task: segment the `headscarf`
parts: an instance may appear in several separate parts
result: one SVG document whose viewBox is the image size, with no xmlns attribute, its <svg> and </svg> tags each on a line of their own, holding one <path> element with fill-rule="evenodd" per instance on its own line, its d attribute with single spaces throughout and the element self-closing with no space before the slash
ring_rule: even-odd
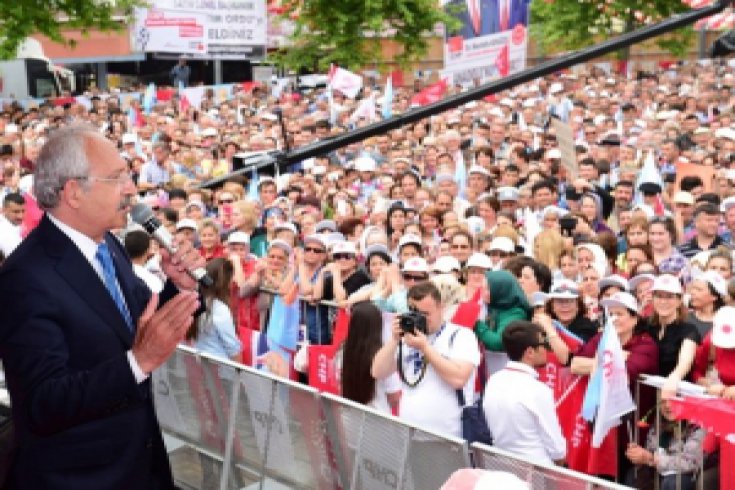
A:
<svg viewBox="0 0 735 490">
<path fill-rule="evenodd" d="M 522 289 L 515 276 L 507 270 L 499 270 L 497 271 L 487 271 L 486 276 L 490 293 L 490 300 L 489 309 L 491 313 L 498 312 L 518 307 L 530 313 L 531 309 L 525 293 Z"/>
<path fill-rule="evenodd" d="M 576 246 L 577 251 L 583 248 L 592 253 L 594 259 L 591 265 L 596 268 L 596 269 L 601 279 L 602 278 L 608 275 L 609 264 L 605 253 L 600 245 L 593 243 L 581 243 Z"/>
</svg>

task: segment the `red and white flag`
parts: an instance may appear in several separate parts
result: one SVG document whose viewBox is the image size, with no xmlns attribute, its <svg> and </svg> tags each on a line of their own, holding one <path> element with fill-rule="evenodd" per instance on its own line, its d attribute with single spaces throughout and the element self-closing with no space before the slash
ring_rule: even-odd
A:
<svg viewBox="0 0 735 490">
<path fill-rule="evenodd" d="M 329 84 L 333 90 L 337 90 L 341 92 L 346 96 L 354 99 L 362 88 L 363 84 L 363 80 L 361 76 L 342 68 L 332 65 L 329 71 L 328 78 Z"/>
</svg>

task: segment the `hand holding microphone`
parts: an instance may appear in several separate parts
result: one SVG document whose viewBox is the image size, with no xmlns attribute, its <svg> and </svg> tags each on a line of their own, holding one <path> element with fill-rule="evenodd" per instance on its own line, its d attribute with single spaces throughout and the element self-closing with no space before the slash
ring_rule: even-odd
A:
<svg viewBox="0 0 735 490">
<path fill-rule="evenodd" d="M 156 217 L 151 208 L 145 204 L 139 203 L 132 207 L 130 214 L 132 220 L 139 225 L 156 240 L 167 253 L 162 253 L 162 269 L 175 285 L 181 289 L 194 289 L 197 282 L 206 287 L 211 286 L 213 282 L 204 269 L 205 259 L 188 243 L 177 244 L 169 232 Z"/>
</svg>

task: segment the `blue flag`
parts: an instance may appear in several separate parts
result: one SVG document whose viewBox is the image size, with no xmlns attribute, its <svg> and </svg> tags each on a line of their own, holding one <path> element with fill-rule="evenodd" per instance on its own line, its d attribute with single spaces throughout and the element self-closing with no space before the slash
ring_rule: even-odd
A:
<svg viewBox="0 0 735 490">
<path fill-rule="evenodd" d="M 299 302 L 296 298 L 288 305 L 281 296 L 277 294 L 274 298 L 271 308 L 267 331 L 267 336 L 272 349 L 291 355 L 296 350 L 299 332 L 300 314 Z"/>
<path fill-rule="evenodd" d="M 389 75 L 387 79 L 387 82 L 383 99 L 382 104 L 382 116 L 384 120 L 390 119 L 392 116 L 393 90 L 392 83 L 392 77 Z"/>
<path fill-rule="evenodd" d="M 156 88 L 155 83 L 151 82 L 146 89 L 143 98 L 143 103 L 142 101 L 144 112 L 149 115 L 151 111 L 155 102 L 156 96 Z"/>
</svg>

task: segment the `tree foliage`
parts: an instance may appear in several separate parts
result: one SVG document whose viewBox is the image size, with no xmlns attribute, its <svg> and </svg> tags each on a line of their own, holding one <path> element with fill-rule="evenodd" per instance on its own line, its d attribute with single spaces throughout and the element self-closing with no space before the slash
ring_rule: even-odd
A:
<svg viewBox="0 0 735 490">
<path fill-rule="evenodd" d="M 15 57 L 18 45 L 27 37 L 34 34 L 42 34 L 55 41 L 73 47 L 74 41 L 64 37 L 63 29 L 74 29 L 86 32 L 91 29 L 97 29 L 105 31 L 116 30 L 127 27 L 125 23 L 118 20 L 129 16 L 134 6 L 143 6 L 146 0 L 0 0 L 0 58 L 6 59 Z"/>
<path fill-rule="evenodd" d="M 400 47 L 394 58 L 402 67 L 425 55 L 429 45 L 429 37 L 437 25 L 443 23 L 451 27 L 456 26 L 457 20 L 440 9 L 438 0 L 292 0 L 282 2 L 283 17 L 294 20 L 295 30 L 290 39 L 291 45 L 274 54 L 273 61 L 292 69 L 324 69 L 333 63 L 350 68 L 356 68 L 369 64 L 382 62 L 381 37 L 394 41 Z"/>
<path fill-rule="evenodd" d="M 571 50 L 581 48 L 610 37 L 665 19 L 690 8 L 679 0 L 533 0 L 531 4 L 531 33 L 537 43 L 547 51 Z M 692 28 L 684 28 L 656 39 L 656 43 L 662 48 L 678 56 L 683 55 L 690 44 L 693 34 Z"/>
</svg>

